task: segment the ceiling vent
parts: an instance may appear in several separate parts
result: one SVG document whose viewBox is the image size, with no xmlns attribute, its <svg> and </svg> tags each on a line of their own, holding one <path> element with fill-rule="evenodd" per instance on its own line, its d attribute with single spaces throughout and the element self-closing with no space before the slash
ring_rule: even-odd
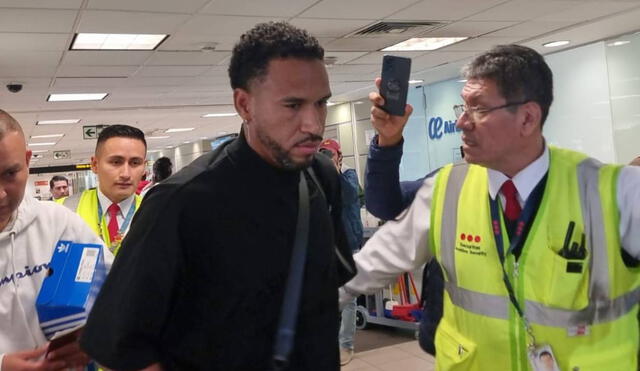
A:
<svg viewBox="0 0 640 371">
<path fill-rule="evenodd" d="M 408 31 L 412 34 L 419 34 L 430 31 L 445 25 L 445 23 L 432 21 L 393 22 L 388 22 L 382 21 L 369 26 L 350 35 L 347 37 L 366 37 L 386 35 L 395 35 L 407 32 Z"/>
</svg>

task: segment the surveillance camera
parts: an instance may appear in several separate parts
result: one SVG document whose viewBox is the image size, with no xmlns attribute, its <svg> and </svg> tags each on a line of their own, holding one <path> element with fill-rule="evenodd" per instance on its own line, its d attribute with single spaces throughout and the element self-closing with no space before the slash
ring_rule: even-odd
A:
<svg viewBox="0 0 640 371">
<path fill-rule="evenodd" d="M 13 93 L 17 93 L 21 91 L 23 87 L 23 85 L 19 83 L 9 83 L 11 84 L 7 84 L 6 86 L 9 91 Z"/>
</svg>

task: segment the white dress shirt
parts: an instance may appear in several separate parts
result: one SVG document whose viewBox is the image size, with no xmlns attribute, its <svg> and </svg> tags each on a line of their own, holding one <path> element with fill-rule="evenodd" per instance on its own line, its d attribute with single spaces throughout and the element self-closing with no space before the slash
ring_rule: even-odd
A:
<svg viewBox="0 0 640 371">
<path fill-rule="evenodd" d="M 135 193 L 133 195 L 118 203 L 120 210 L 117 214 L 118 227 L 121 228 L 129 211 L 129 209 L 135 205 Z M 110 217 L 107 210 L 113 203 L 109 198 L 102 193 L 99 187 L 97 189 L 98 198 L 102 212 L 102 216 L 104 216 L 106 224 L 108 225 L 110 221 Z M 127 233 L 131 224 L 130 222 L 125 231 L 123 231 L 123 236 Z"/>
</svg>

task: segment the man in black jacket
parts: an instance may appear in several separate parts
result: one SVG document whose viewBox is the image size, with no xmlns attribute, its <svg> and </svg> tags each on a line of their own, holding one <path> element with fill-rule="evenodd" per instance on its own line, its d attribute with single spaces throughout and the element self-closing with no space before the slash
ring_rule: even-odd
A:
<svg viewBox="0 0 640 371">
<path fill-rule="evenodd" d="M 166 181 L 153 188 L 146 197 L 90 316 L 81 343 L 84 349 L 101 364 L 117 370 L 269 370 L 272 364 L 275 334 L 278 328 L 295 236 L 298 207 L 298 185 L 302 173 L 307 182 L 310 196 L 307 255 L 293 347 L 286 370 L 338 370 L 338 312 L 337 289 L 354 274 L 353 263 L 341 225 L 339 181 L 329 159 L 315 155 L 323 134 L 330 90 L 321 47 L 315 38 L 285 23 L 259 24 L 244 35 L 234 49 L 229 71 L 236 109 L 243 120 L 241 133 L 236 140 L 199 159 Z M 318 182 L 308 172 L 312 168 Z"/>
</svg>

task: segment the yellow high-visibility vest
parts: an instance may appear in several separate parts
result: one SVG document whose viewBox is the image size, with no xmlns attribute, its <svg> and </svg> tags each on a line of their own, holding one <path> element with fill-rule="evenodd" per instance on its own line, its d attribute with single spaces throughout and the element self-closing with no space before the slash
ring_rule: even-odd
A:
<svg viewBox="0 0 640 371">
<path fill-rule="evenodd" d="M 620 166 L 605 165 L 576 152 L 550 147 L 550 165 L 543 196 L 518 260 L 510 253 L 505 257 L 504 267 L 538 345 L 550 344 L 562 371 L 637 370 L 639 343 L 638 304 L 640 297 L 640 268 L 627 268 L 622 259 L 616 191 Z M 520 371 L 531 370 L 527 351 L 528 337 L 523 322 L 509 299 L 496 246 L 490 210 L 487 169 L 477 165 L 458 164 L 446 166 L 439 172 L 435 181 L 431 214 L 430 245 L 444 272 L 445 286 L 443 317 L 436 332 L 437 370 L 505 370 Z M 566 259 L 560 255 L 570 220 L 576 224 L 571 240 L 580 242 L 580 236 L 585 233 L 587 256 L 583 259 Z M 499 229 L 506 250 L 509 244 L 504 222 L 501 218 Z M 568 268 L 568 263 L 582 267 L 579 272 Z"/>
<path fill-rule="evenodd" d="M 113 244 L 110 238 L 106 221 L 104 216 L 98 216 L 99 212 L 99 203 L 97 189 L 93 188 L 84 191 L 77 199 L 75 196 L 65 198 L 63 204 L 77 213 L 86 223 L 104 242 L 107 247 L 116 255 L 120 247 L 120 241 Z M 139 209 L 142 199 L 139 195 L 135 195 L 135 213 Z"/>
</svg>

